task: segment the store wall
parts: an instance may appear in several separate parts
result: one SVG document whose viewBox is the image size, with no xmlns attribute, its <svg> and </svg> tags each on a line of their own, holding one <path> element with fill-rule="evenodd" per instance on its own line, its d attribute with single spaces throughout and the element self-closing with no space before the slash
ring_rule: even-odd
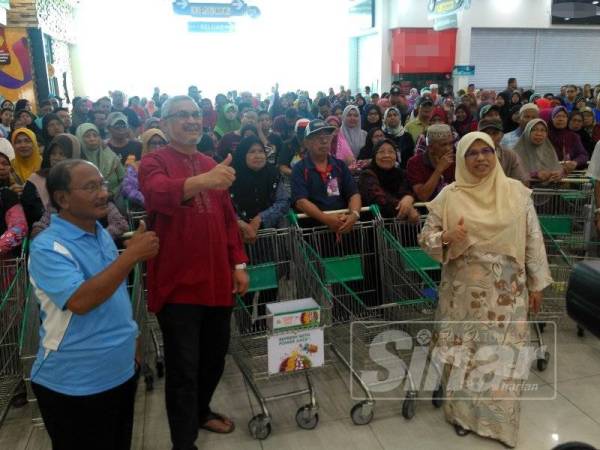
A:
<svg viewBox="0 0 600 450">
<path fill-rule="evenodd" d="M 28 40 L 28 49 L 34 88 L 28 92 L 26 97 L 35 104 L 53 93 L 64 99 L 68 96 L 72 98 L 73 89 L 72 72 L 70 58 L 70 46 L 74 44 L 76 38 L 73 33 L 74 27 L 74 0 L 11 0 L 11 7 L 7 15 L 7 32 L 11 30 L 25 30 Z M 7 98 L 20 98 L 24 93 L 17 91 L 5 91 Z"/>
</svg>

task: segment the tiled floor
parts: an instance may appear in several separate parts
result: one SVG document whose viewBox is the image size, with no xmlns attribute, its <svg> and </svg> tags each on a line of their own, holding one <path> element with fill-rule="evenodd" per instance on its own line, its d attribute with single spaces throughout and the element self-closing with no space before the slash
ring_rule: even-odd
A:
<svg viewBox="0 0 600 450">
<path fill-rule="evenodd" d="M 332 367 L 314 372 L 314 380 L 320 405 L 320 420 L 316 429 L 308 431 L 297 428 L 294 417 L 298 407 L 305 403 L 306 399 L 286 399 L 270 404 L 273 419 L 271 436 L 262 442 L 252 439 L 247 428 L 247 421 L 258 412 L 257 403 L 248 390 L 238 369 L 229 357 L 225 375 L 218 389 L 213 406 L 215 410 L 227 413 L 236 421 L 237 428 L 233 434 L 224 436 L 201 432 L 197 442 L 200 449 L 323 449 L 334 450 L 371 449 L 484 450 L 505 448 L 498 443 L 471 435 L 463 438 L 457 436 L 443 418 L 442 412 L 433 408 L 430 402 L 418 402 L 416 416 L 410 421 L 402 419 L 400 402 L 380 402 L 375 406 L 375 419 L 368 426 L 355 426 L 350 419 L 349 410 L 354 403 L 349 397 L 347 388 L 348 374 L 341 368 Z M 548 450 L 560 443 L 577 440 L 600 447 L 600 341 L 591 336 L 578 338 L 572 328 L 559 331 L 556 357 L 557 365 L 558 391 L 554 400 L 536 400 L 522 401 L 521 427 L 518 450 Z M 170 449 L 170 443 L 163 398 L 164 392 L 162 380 L 157 380 L 154 391 L 147 393 L 140 384 L 137 397 L 133 449 Z M 28 408 L 11 411 L 0 431 L 0 450 L 45 450 L 51 448 L 45 429 L 31 426 Z M 531 397 L 552 396 L 554 375 L 551 365 L 546 372 L 533 374 L 530 381 L 540 382 L 541 389 Z M 272 393 L 301 384 L 302 378 L 297 377 L 286 384 L 271 382 L 264 391 Z"/>
</svg>

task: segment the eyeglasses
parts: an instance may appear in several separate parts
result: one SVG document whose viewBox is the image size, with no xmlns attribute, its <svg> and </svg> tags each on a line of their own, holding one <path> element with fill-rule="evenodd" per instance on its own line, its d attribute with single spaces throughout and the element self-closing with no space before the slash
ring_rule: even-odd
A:
<svg viewBox="0 0 600 450">
<path fill-rule="evenodd" d="M 80 188 L 74 188 L 71 190 L 81 190 L 86 192 L 91 195 L 96 194 L 96 193 L 104 190 L 108 190 L 109 183 L 107 181 L 104 181 L 100 182 L 91 182 Z"/>
<path fill-rule="evenodd" d="M 199 111 L 194 111 L 190 112 L 188 111 L 182 110 L 169 115 L 165 117 L 165 119 L 169 119 L 174 118 L 180 120 L 187 120 L 191 117 L 195 120 L 202 118 L 202 113 Z"/>
<path fill-rule="evenodd" d="M 467 159 L 473 160 L 477 159 L 481 154 L 485 157 L 495 154 L 495 149 L 494 149 L 490 147 L 486 147 L 484 148 L 483 148 L 479 151 L 470 150 L 466 152 L 465 157 Z"/>
<path fill-rule="evenodd" d="M 121 121 L 113 125 L 112 124 L 112 128 L 123 129 L 128 128 L 128 125 Z"/>
</svg>

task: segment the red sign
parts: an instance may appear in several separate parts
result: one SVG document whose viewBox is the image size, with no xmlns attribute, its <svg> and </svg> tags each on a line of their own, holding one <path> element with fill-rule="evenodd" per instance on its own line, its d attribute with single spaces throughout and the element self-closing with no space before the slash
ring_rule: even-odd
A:
<svg viewBox="0 0 600 450">
<path fill-rule="evenodd" d="M 455 64 L 456 40 L 457 29 L 440 31 L 424 28 L 407 28 L 392 30 L 392 71 L 393 75 L 415 73 L 451 73 Z"/>
</svg>

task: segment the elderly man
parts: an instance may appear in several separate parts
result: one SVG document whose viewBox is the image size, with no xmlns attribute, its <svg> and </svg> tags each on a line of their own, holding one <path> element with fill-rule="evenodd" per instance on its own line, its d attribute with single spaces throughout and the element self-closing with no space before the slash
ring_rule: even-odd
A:
<svg viewBox="0 0 600 450">
<path fill-rule="evenodd" d="M 501 142 L 502 147 L 506 149 L 513 149 L 519 139 L 522 135 L 527 125 L 530 121 L 539 117 L 539 110 L 538 106 L 532 103 L 527 103 L 520 108 L 519 113 L 519 127 L 513 131 L 504 135 Z"/>
<path fill-rule="evenodd" d="M 426 138 L 427 148 L 425 152 L 416 154 L 410 158 L 407 164 L 407 177 L 419 201 L 423 202 L 432 200 L 442 189 L 446 185 L 454 181 L 455 167 L 453 140 L 453 136 L 451 128 L 445 124 L 434 124 L 429 127 L 427 131 Z"/>
<path fill-rule="evenodd" d="M 298 211 L 304 213 L 316 221 L 327 226 L 336 233 L 344 233 L 349 232 L 360 217 L 361 199 L 356 185 L 349 170 L 344 162 L 335 158 L 330 155 L 330 147 L 335 127 L 329 126 L 323 121 L 318 118 L 309 122 L 305 130 L 303 145 L 307 150 L 307 155 L 292 168 L 292 203 Z M 325 211 L 348 209 L 347 213 L 337 214 L 326 214 Z"/>
<path fill-rule="evenodd" d="M 158 240 L 154 232 L 146 232 L 143 222 L 120 256 L 112 238 L 98 221 L 106 216 L 109 195 L 106 184 L 97 168 L 88 161 L 70 160 L 58 163 L 47 176 L 48 195 L 59 214 L 52 216 L 51 225 L 32 242 L 29 263 L 29 274 L 35 295 L 40 303 L 41 325 L 39 350 L 31 373 L 33 389 L 54 449 L 129 450 L 131 442 L 135 393 L 139 366 L 134 359 L 138 329 L 132 317 L 132 308 L 125 281 L 135 264 L 156 256 L 159 247 Z"/>
<path fill-rule="evenodd" d="M 112 150 L 121 158 L 121 162 L 124 164 L 131 155 L 135 161 L 139 161 L 141 158 L 142 146 L 140 142 L 131 138 L 131 133 L 127 116 L 120 112 L 111 112 L 106 119 L 107 124 L 107 128 L 109 135 L 109 139 L 107 143 L 108 147 Z"/>
<path fill-rule="evenodd" d="M 481 131 L 489 135 L 492 139 L 494 143 L 497 157 L 506 176 L 520 181 L 527 186 L 529 178 L 522 164 L 518 155 L 513 150 L 502 148 L 501 141 L 503 137 L 503 127 L 502 120 L 498 118 L 492 119 L 486 119 L 481 120 L 478 125 L 478 131 Z"/>
<path fill-rule="evenodd" d="M 223 373 L 230 336 L 230 324 L 233 302 L 232 293 L 245 294 L 248 287 L 247 259 L 238 229 L 237 219 L 227 190 L 235 179 L 235 171 L 230 166 L 231 154 L 219 166 L 209 157 L 197 152 L 196 144 L 202 135 L 202 114 L 194 100 L 186 96 L 175 96 L 166 101 L 161 110 L 161 126 L 169 139 L 169 145 L 145 156 L 140 164 L 139 178 L 151 227 L 161 239 L 161 248 L 157 258 L 149 262 L 147 276 L 149 309 L 157 315 L 164 339 L 166 363 L 166 403 L 173 449 L 196 449 L 195 442 L 200 428 L 219 433 L 231 433 L 234 428 L 233 422 L 223 415 L 210 410 L 211 399 Z"/>
</svg>

